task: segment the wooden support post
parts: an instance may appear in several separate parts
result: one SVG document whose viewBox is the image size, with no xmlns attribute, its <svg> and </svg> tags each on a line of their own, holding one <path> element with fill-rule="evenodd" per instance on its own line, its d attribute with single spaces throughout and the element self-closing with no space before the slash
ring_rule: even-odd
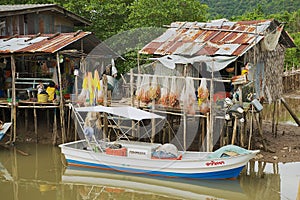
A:
<svg viewBox="0 0 300 200">
<path fill-rule="evenodd" d="M 52 144 L 55 145 L 56 144 L 57 132 L 57 121 L 56 112 L 56 108 L 54 108 L 53 124 L 53 140 Z"/>
<path fill-rule="evenodd" d="M 278 101 L 277 104 L 276 115 L 275 130 L 275 137 L 277 137 L 277 132 L 279 120 L 279 110 L 281 110 L 281 104 L 280 100 L 276 100 Z"/>
<path fill-rule="evenodd" d="M 24 110 L 25 114 L 25 131 L 28 131 L 28 109 L 25 108 L 25 112 Z"/>
<path fill-rule="evenodd" d="M 199 121 L 200 125 L 199 127 L 201 130 L 199 136 L 199 145 L 198 143 L 199 150 L 202 150 L 205 138 L 205 119 L 204 117 L 200 117 L 200 123 Z"/>
<path fill-rule="evenodd" d="M 15 79 L 15 75 L 16 71 L 15 60 L 13 55 L 11 55 L 11 61 L 12 79 L 12 96 L 11 113 L 11 121 L 13 125 L 13 129 L 11 129 L 11 133 L 10 142 L 14 143 L 16 140 L 17 119 L 16 110 L 16 96 Z"/>
<path fill-rule="evenodd" d="M 260 123 L 259 120 L 258 120 L 256 115 L 254 115 L 254 121 L 256 121 L 256 125 L 257 125 L 260 137 L 261 137 L 263 146 L 265 151 L 268 151 L 267 144 L 266 146 L 265 140 L 263 134 L 262 128 Z"/>
<path fill-rule="evenodd" d="M 46 112 L 48 113 L 46 113 L 47 117 L 47 128 L 50 129 L 50 117 L 49 110 L 48 108 Z"/>
<path fill-rule="evenodd" d="M 37 127 L 38 129 L 37 124 L 37 115 L 36 108 L 33 109 L 34 115 L 34 128 L 36 139 L 37 144 L 38 142 L 38 132 Z"/>
<path fill-rule="evenodd" d="M 134 93 L 134 89 L 133 84 L 134 86 L 134 80 L 133 69 L 130 69 L 130 96 L 131 100 L 130 102 L 132 107 L 134 107 L 135 103 L 134 100 L 135 102 Z M 132 136 L 135 137 L 136 137 L 135 124 L 132 120 Z"/>
<path fill-rule="evenodd" d="M 103 84 L 104 100 L 104 106 L 105 106 L 109 105 L 107 103 L 108 98 L 107 100 L 107 91 L 108 93 L 107 86 L 107 77 L 104 73 L 103 78 Z M 107 113 L 103 113 L 104 125 L 103 137 L 104 141 L 106 140 L 108 133 L 108 124 Z"/>
<path fill-rule="evenodd" d="M 70 125 L 71 121 L 71 108 L 69 105 L 68 109 L 69 107 L 68 112 L 68 117 L 67 121 L 68 119 L 67 124 L 68 124 L 67 129 L 67 139 L 71 138 L 70 137 L 70 127 L 71 123 Z"/>
<path fill-rule="evenodd" d="M 275 122 L 276 114 L 275 116 L 276 110 L 277 102 L 276 100 L 273 104 L 272 117 L 272 133 L 274 137 L 275 135 Z"/>
<path fill-rule="evenodd" d="M 59 104 L 60 111 L 60 115 L 61 129 L 62 143 L 65 143 L 65 129 L 64 112 L 64 103 L 62 91 L 62 79 L 61 75 L 59 57 L 59 53 L 57 53 L 56 56 L 57 64 L 58 76 L 59 80 L 59 84 L 60 90 L 59 89 L 60 95 L 60 106 Z"/>
<path fill-rule="evenodd" d="M 152 127 L 151 132 L 152 130 L 151 137 L 151 143 L 154 143 L 155 141 L 156 126 L 155 120 L 156 121 L 154 117 L 152 120 L 151 118 Z M 155 109 L 155 100 L 152 100 L 152 113 Z"/>
<path fill-rule="evenodd" d="M 284 98 L 282 98 L 280 99 L 283 104 L 290 114 L 297 124 L 299 127 L 300 125 L 300 121 L 297 116 L 291 109 L 287 103 Z"/>
<path fill-rule="evenodd" d="M 254 109 L 252 104 L 251 106 L 250 121 L 250 130 L 248 131 L 250 131 L 249 135 L 248 146 L 248 150 L 252 149 L 251 148 L 251 142 L 253 131 L 253 121 Z"/>
<path fill-rule="evenodd" d="M 246 124 L 247 122 L 245 114 L 244 116 L 244 122 L 241 122 L 240 138 L 240 146 L 243 147 L 245 146 L 244 142 L 246 133 Z"/>
<path fill-rule="evenodd" d="M 183 124 L 184 122 L 183 127 L 183 138 L 184 142 L 183 140 L 184 144 L 183 142 L 184 146 L 182 147 L 184 147 L 184 151 L 188 150 L 187 149 L 186 141 L 187 137 L 187 116 L 186 112 L 184 112 L 183 119 Z"/>
<path fill-rule="evenodd" d="M 209 112 L 207 115 L 207 127 L 206 142 L 206 151 L 210 152 L 212 151 L 211 144 L 212 140 L 211 142 L 211 134 L 212 136 L 211 129 L 211 124 L 210 122 L 211 118 Z"/>
<path fill-rule="evenodd" d="M 238 119 L 235 115 L 234 124 L 233 131 L 231 144 L 234 144 L 235 142 L 236 135 L 237 133 L 237 129 Z"/>
</svg>

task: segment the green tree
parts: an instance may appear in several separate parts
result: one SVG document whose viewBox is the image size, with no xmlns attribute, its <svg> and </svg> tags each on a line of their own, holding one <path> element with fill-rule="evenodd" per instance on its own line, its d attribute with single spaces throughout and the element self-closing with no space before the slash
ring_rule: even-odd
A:
<svg viewBox="0 0 300 200">
<path fill-rule="evenodd" d="M 65 8 L 75 13 L 88 19 L 92 22 L 91 26 L 87 28 L 83 28 L 91 31 L 95 33 L 95 35 L 99 37 L 99 39 L 104 40 L 114 35 L 123 30 L 122 28 L 129 14 L 128 6 L 132 3 L 133 0 L 70 0 L 64 4 Z"/>
<path fill-rule="evenodd" d="M 175 21 L 207 21 L 207 12 L 208 8 L 207 5 L 202 4 L 197 0 L 176 0 L 178 1 L 170 0 L 166 0 L 162 1 L 158 0 L 139 0 L 133 2 L 130 7 L 130 13 L 128 19 L 128 24 L 127 24 L 129 28 L 146 27 L 154 26 L 157 27 L 161 27 L 164 25 L 168 25 Z"/>
</svg>

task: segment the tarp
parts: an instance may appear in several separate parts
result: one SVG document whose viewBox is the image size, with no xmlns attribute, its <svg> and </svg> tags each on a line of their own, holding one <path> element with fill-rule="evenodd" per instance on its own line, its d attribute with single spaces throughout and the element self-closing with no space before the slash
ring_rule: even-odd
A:
<svg viewBox="0 0 300 200">
<path fill-rule="evenodd" d="M 153 119 L 157 118 L 164 119 L 165 117 L 139 109 L 130 106 L 118 107 L 114 107 L 96 106 L 93 106 L 89 107 L 82 107 L 76 108 L 74 109 L 78 112 L 102 112 L 130 119 L 139 121 L 145 119 Z"/>
<path fill-rule="evenodd" d="M 207 71 L 212 72 L 219 71 L 223 69 L 238 58 L 237 56 L 216 56 L 212 57 L 203 55 L 204 56 L 197 56 L 189 58 L 177 55 L 168 55 L 158 58 L 153 58 L 153 60 L 157 60 L 163 64 L 166 67 L 170 69 L 175 69 L 176 64 L 189 64 L 187 63 L 193 64 L 197 62 L 205 62 L 207 66 Z"/>
</svg>

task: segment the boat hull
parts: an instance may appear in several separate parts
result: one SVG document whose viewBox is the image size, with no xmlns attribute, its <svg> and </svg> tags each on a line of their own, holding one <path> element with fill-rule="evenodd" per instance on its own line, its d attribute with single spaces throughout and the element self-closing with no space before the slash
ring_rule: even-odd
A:
<svg viewBox="0 0 300 200">
<path fill-rule="evenodd" d="M 185 152 L 180 160 L 154 159 L 146 159 L 130 158 L 126 156 L 120 156 L 108 155 L 104 153 L 85 150 L 83 149 L 84 145 L 84 141 L 76 141 L 69 144 L 64 144 L 60 145 L 62 152 L 65 156 L 68 165 L 73 166 L 77 166 L 102 170 L 112 170 L 122 172 L 138 174 L 145 174 L 155 176 L 200 179 L 219 179 L 236 178 L 247 163 L 251 159 L 257 154 L 256 150 L 249 154 L 223 158 L 211 159 L 207 159 L 208 152 Z"/>
</svg>

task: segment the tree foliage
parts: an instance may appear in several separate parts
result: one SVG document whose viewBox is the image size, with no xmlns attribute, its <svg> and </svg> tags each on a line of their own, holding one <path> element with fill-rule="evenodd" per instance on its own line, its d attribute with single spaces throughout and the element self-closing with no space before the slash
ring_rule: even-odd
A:
<svg viewBox="0 0 300 200">
<path fill-rule="evenodd" d="M 300 1 L 292 0 L 236 0 L 201 0 L 201 2 L 208 5 L 209 7 L 210 18 L 212 19 L 217 17 L 228 18 L 228 19 L 234 16 L 239 16 L 243 15 L 247 12 L 252 11 L 258 7 L 259 5 L 266 15 L 281 13 L 285 12 L 285 11 L 290 13 L 296 11 L 300 8 Z"/>
<path fill-rule="evenodd" d="M 179 0 L 181 1 L 167 0 L 162 1 L 158 0 L 138 0 L 140 1 L 135 1 L 131 4 L 130 9 L 130 14 L 127 21 L 129 27 L 139 27 L 152 26 L 161 27 L 164 25 L 168 25 L 175 21 L 207 21 L 207 11 L 208 7 L 206 5 L 202 4 L 197 0 Z"/>
</svg>

